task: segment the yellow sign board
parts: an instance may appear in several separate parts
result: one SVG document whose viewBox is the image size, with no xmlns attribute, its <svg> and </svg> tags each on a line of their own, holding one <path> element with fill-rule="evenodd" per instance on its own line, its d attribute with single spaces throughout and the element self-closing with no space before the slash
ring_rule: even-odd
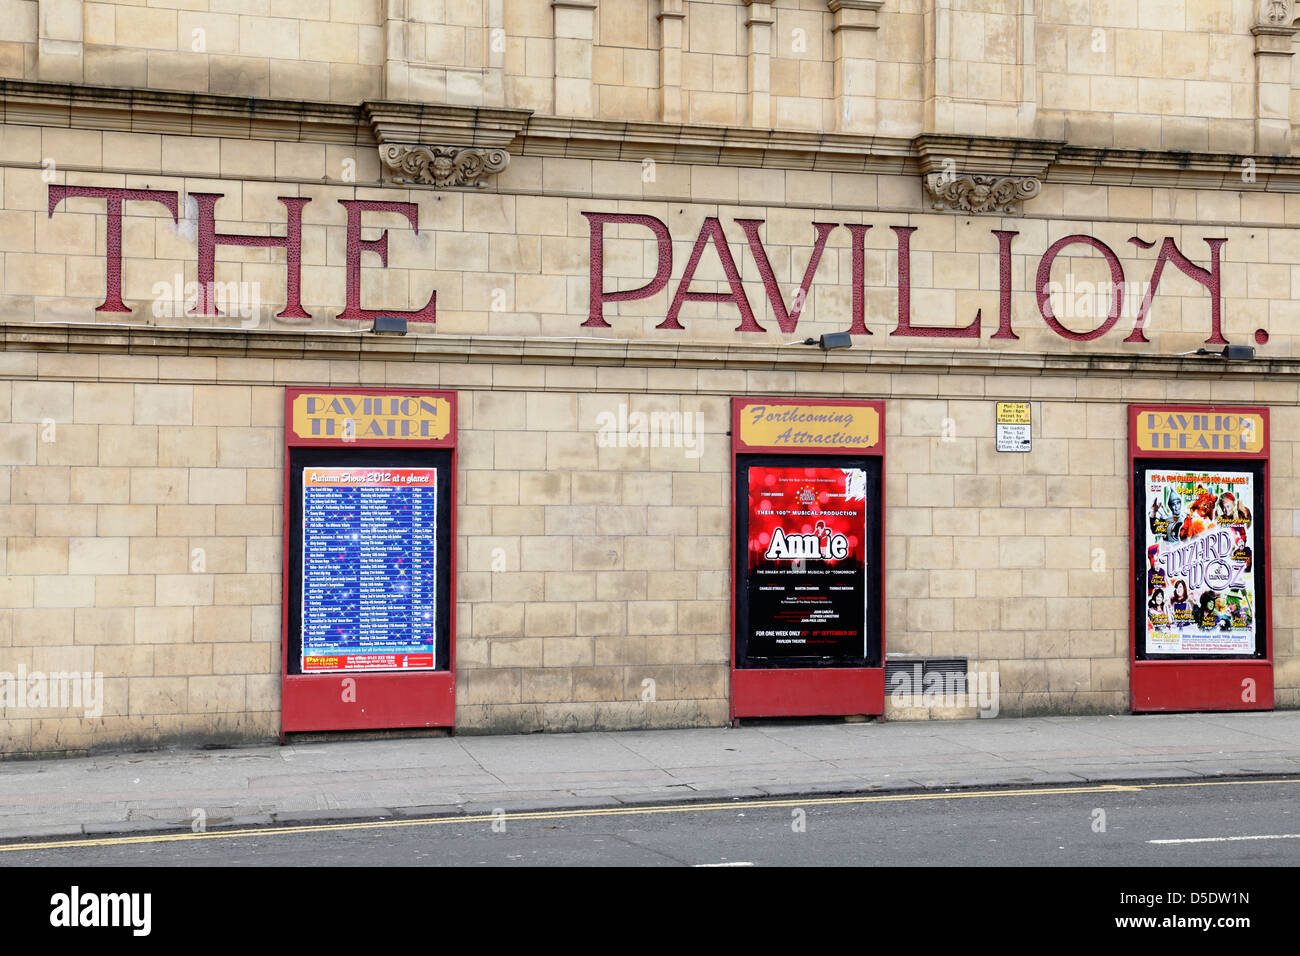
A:
<svg viewBox="0 0 1300 956">
<path fill-rule="evenodd" d="M 880 437 L 880 420 L 876 408 L 869 406 L 772 404 L 754 402 L 741 406 L 739 414 L 739 439 L 744 445 L 756 447 L 774 447 L 798 449 L 833 448 L 871 448 L 878 444 Z"/>
<path fill-rule="evenodd" d="M 1263 448 L 1265 431 L 1263 417 L 1257 413 L 1141 411 L 1137 414 L 1136 435 L 1136 446 L 1139 451 L 1155 452 L 1172 451 L 1182 452 L 1259 453 Z"/>
<path fill-rule="evenodd" d="M 424 395 L 327 393 L 302 393 L 293 399 L 291 429 L 298 438 L 349 441 L 392 440 L 396 441 L 437 440 L 445 438 L 451 429 L 450 401 L 443 397 Z"/>
<path fill-rule="evenodd" d="M 1027 425 L 1031 423 L 1031 406 L 1029 402 L 996 402 L 996 424 Z"/>
</svg>

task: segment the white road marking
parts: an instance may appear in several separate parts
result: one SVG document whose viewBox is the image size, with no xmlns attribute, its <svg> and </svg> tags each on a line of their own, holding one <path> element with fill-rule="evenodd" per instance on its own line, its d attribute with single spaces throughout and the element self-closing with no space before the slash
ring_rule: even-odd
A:
<svg viewBox="0 0 1300 956">
<path fill-rule="evenodd" d="M 1183 844 L 1263 840 L 1300 839 L 1300 833 L 1295 834 L 1259 835 L 1173 839 L 1159 840 L 1147 840 L 1148 844 Z"/>
<path fill-rule="evenodd" d="M 695 868 L 733 867 L 742 867 L 755 866 L 752 862 L 737 861 L 735 862 L 707 863 L 695 864 L 691 865 Z"/>
</svg>

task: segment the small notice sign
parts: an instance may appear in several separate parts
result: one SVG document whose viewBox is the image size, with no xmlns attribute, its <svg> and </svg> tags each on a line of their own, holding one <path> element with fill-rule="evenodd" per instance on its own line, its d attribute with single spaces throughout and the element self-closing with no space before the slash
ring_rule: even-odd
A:
<svg viewBox="0 0 1300 956">
<path fill-rule="evenodd" d="M 997 402 L 996 407 L 996 450 L 1000 452 L 1031 452 L 1031 415 L 1029 402 Z"/>
</svg>

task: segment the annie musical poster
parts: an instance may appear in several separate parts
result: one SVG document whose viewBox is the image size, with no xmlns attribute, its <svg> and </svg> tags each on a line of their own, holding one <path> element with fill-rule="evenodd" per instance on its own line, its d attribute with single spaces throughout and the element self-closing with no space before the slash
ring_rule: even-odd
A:
<svg viewBox="0 0 1300 956">
<path fill-rule="evenodd" d="M 859 468 L 751 466 L 748 471 L 747 652 L 748 658 L 862 658 L 867 655 L 865 570 L 866 566 L 866 472 Z"/>
</svg>

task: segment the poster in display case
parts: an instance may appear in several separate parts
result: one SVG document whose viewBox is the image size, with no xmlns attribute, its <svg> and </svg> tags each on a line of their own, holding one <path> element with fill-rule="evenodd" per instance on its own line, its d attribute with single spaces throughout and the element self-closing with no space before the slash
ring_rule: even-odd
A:
<svg viewBox="0 0 1300 956">
<path fill-rule="evenodd" d="M 1134 405 L 1129 408 L 1131 559 L 1130 695 L 1133 712 L 1268 710 L 1274 702 L 1269 564 L 1269 412 L 1263 407 Z"/>
<path fill-rule="evenodd" d="M 738 637 L 738 662 L 743 666 L 776 666 L 798 660 L 816 666 L 867 662 L 872 656 L 868 611 L 880 596 L 867 594 L 867 574 L 872 562 L 868 494 L 875 501 L 879 487 L 866 459 L 845 459 L 826 464 L 809 459 L 786 464 L 782 458 L 739 461 L 744 474 L 745 514 L 738 536 L 745 546 L 744 577 L 739 612 L 744 627 Z"/>
<path fill-rule="evenodd" d="M 733 640 L 731 707 L 733 720 L 751 717 L 883 714 L 884 706 L 884 563 L 884 402 L 854 399 L 808 400 L 753 397 L 732 399 L 734 534 Z"/>
<path fill-rule="evenodd" d="M 361 388 L 307 389 L 286 389 L 284 580 L 282 640 L 282 732 L 453 727 L 455 711 L 454 587 L 456 404 L 455 392 Z"/>
<path fill-rule="evenodd" d="M 1259 637 L 1261 546 L 1256 540 L 1254 514 L 1258 507 L 1255 472 L 1237 467 L 1188 468 L 1172 462 L 1173 467 L 1143 467 L 1140 481 L 1143 488 L 1145 562 L 1142 657 L 1150 659 L 1162 656 L 1184 657 L 1254 656 L 1261 652 Z"/>
</svg>

